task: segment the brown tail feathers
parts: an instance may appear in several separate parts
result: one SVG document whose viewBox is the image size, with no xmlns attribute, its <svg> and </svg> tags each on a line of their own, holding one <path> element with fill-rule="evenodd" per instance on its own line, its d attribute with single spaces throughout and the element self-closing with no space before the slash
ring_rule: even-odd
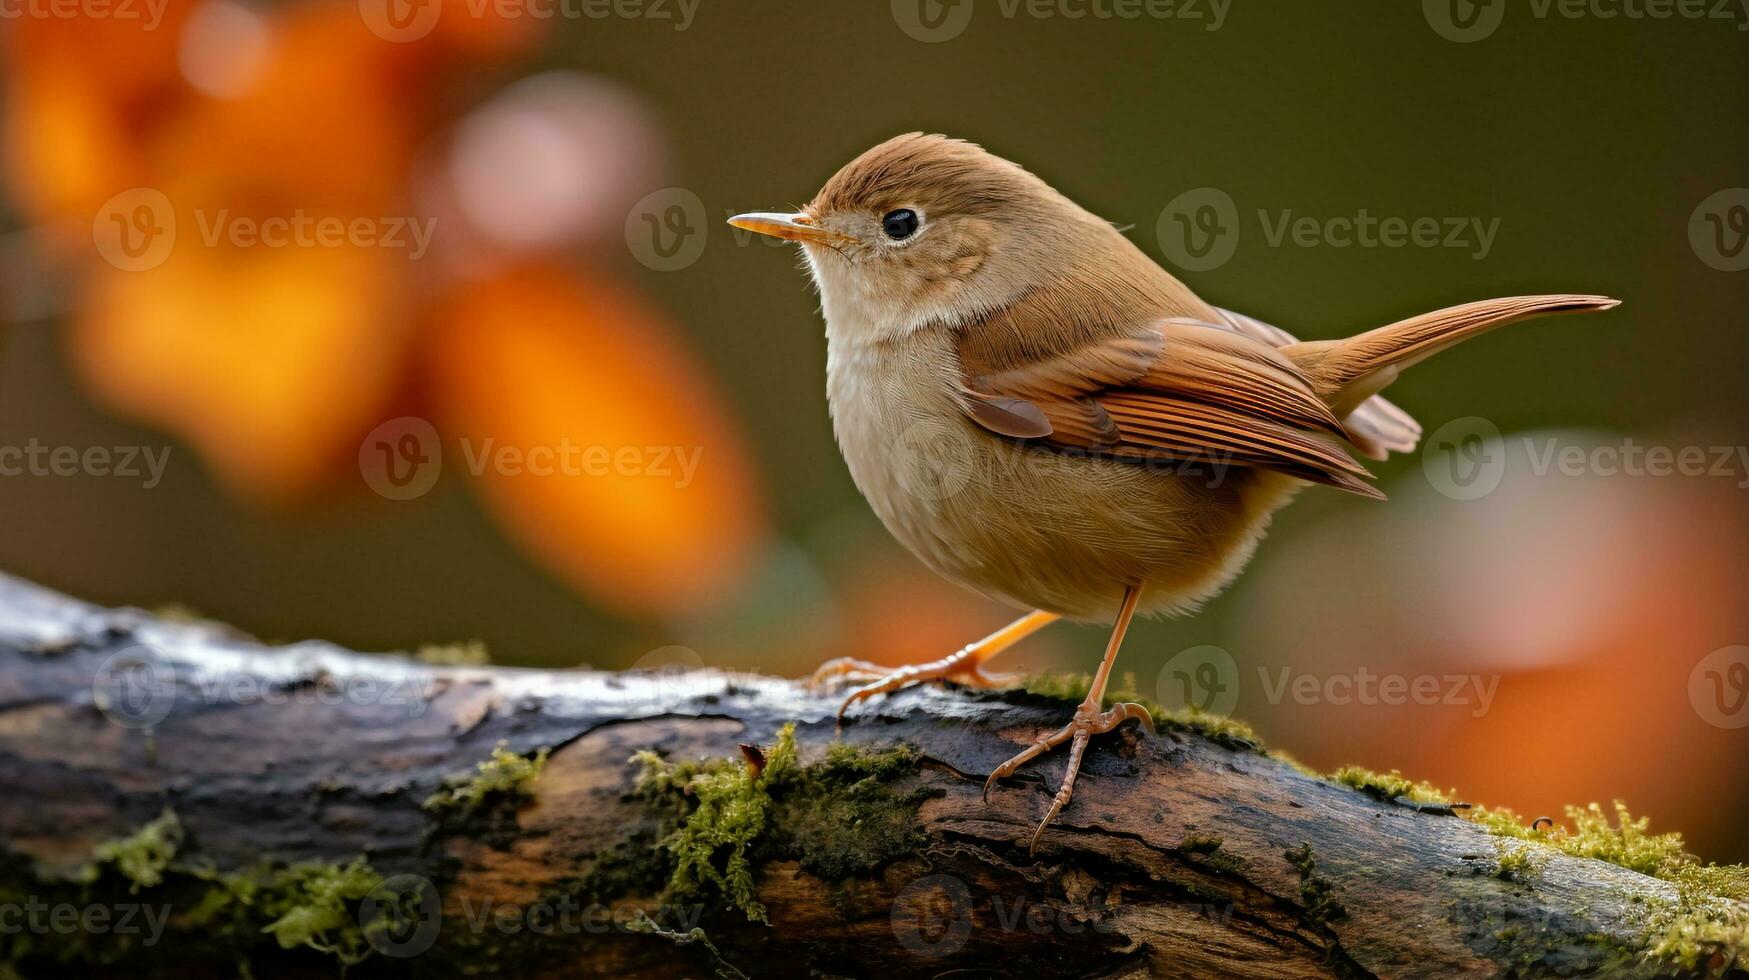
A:
<svg viewBox="0 0 1749 980">
<path fill-rule="evenodd" d="M 1280 349 L 1310 377 L 1315 390 L 1332 408 L 1342 418 L 1397 379 L 1403 370 L 1436 353 L 1495 328 L 1531 318 L 1559 313 L 1601 311 L 1620 305 L 1618 300 L 1598 295 L 1558 294 L 1501 298 L 1465 304 L 1423 314 L 1341 340 L 1297 342 Z"/>
</svg>

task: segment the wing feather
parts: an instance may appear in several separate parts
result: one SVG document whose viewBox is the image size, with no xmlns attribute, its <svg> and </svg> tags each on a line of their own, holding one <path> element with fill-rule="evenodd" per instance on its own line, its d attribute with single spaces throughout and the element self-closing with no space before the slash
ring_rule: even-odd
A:
<svg viewBox="0 0 1749 980">
<path fill-rule="evenodd" d="M 1169 460 L 1265 468 L 1368 496 L 1383 496 L 1363 480 L 1369 474 L 1333 437 L 1346 438 L 1348 434 L 1297 367 L 1267 343 L 1224 325 L 1184 319 L 1167 319 L 1083 342 L 1068 352 L 965 378 L 967 413 L 987 429 L 1000 435 L 1028 438 L 1053 446 L 1140 461 Z"/>
<path fill-rule="evenodd" d="M 1392 452 L 1406 453 L 1415 451 L 1423 430 L 1412 416 L 1381 396 L 1375 395 L 1362 402 L 1343 421 L 1351 439 L 1370 459 L 1383 460 Z M 1291 333 L 1252 317 L 1220 308 L 1219 313 L 1227 325 L 1237 332 L 1261 341 L 1274 349 L 1299 342 Z"/>
</svg>

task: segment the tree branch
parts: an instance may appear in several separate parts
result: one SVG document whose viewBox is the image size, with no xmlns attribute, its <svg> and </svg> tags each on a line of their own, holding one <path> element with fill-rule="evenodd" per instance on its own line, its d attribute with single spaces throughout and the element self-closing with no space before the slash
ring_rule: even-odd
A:
<svg viewBox="0 0 1749 980">
<path fill-rule="evenodd" d="M 827 975 L 1226 976 L 1671 975 L 1681 971 L 1643 955 L 1651 912 L 1679 901 L 1676 886 L 1609 864 L 1548 851 L 1527 867 L 1503 866 L 1498 841 L 1473 822 L 1378 799 L 1306 774 L 1289 763 L 1178 728 L 1149 737 L 1130 726 L 1094 744 L 1071 804 L 1029 855 L 1025 845 L 1063 765 L 1057 753 L 980 801 L 983 774 L 1066 717 L 1067 705 L 1041 696 L 916 689 L 873 701 L 835 739 L 833 698 L 775 678 L 446 667 L 309 643 L 271 649 L 217 626 L 95 608 L 8 578 L 0 584 L 0 903 L 108 909 L 108 927 L 58 930 L 51 920 L 0 936 L 0 963 L 120 963 L 139 973 L 231 975 L 246 960 L 259 975 L 332 975 L 336 959 L 358 962 L 354 976 L 500 971 L 527 976 Z M 668 887 L 684 855 L 701 856 L 697 889 Z M 118 925 L 127 904 L 145 906 L 131 935 Z M 737 892 L 735 853 L 745 856 L 750 892 Z M 155 939 L 142 928 L 156 905 L 165 915 Z M 796 761 L 778 733 L 793 722 Z"/>
</svg>

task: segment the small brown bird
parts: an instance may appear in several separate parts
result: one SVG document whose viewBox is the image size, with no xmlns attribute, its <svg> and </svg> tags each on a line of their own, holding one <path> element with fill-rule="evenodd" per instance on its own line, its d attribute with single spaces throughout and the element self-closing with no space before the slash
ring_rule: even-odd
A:
<svg viewBox="0 0 1749 980">
<path fill-rule="evenodd" d="M 1302 342 L 1258 320 L 1209 305 L 1114 229 L 1021 167 L 964 141 L 913 132 L 880 144 L 848 164 L 798 213 L 749 213 L 729 219 L 736 227 L 801 243 L 826 318 L 828 395 L 836 435 L 854 481 L 889 530 L 932 570 L 977 592 L 1031 611 L 1013 624 L 936 662 L 891 671 L 867 662 L 835 660 L 816 674 L 873 680 L 850 694 L 844 705 L 915 682 L 938 679 L 991 687 L 1003 681 L 983 671 L 988 659 L 1058 618 L 1114 624 L 1089 693 L 1069 722 L 991 772 L 984 790 L 1064 741 L 1072 743 L 1065 776 L 1032 842 L 1069 800 L 1088 740 L 1133 717 L 1152 730 L 1149 712 L 1135 703 L 1102 706 L 1115 655 L 1134 614 L 1192 611 L 1240 572 L 1277 509 L 1309 482 L 1382 499 L 1347 446 L 1375 459 L 1415 449 L 1421 427 L 1377 394 L 1413 364 L 1487 330 L 1537 315 L 1610 309 L 1618 301 L 1595 295 L 1547 295 L 1487 300 L 1424 314 L 1342 340 Z"/>
</svg>

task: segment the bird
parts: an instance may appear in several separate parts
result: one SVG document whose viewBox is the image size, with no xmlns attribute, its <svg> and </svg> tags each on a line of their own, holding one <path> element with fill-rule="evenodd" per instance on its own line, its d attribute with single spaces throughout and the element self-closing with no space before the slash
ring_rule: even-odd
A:
<svg viewBox="0 0 1749 980">
<path fill-rule="evenodd" d="M 747 212 L 728 219 L 738 229 L 799 243 L 825 321 L 827 394 L 834 434 L 855 485 L 891 534 L 936 574 L 1026 613 L 1015 622 L 937 661 L 894 669 L 844 658 L 824 664 L 813 678 L 865 681 L 845 697 L 837 718 L 858 701 L 926 681 L 989 688 L 1011 682 L 986 670 L 988 660 L 1056 620 L 1110 625 L 1109 638 L 1085 699 L 1066 723 L 991 771 L 983 795 L 1026 764 L 1068 742 L 1066 770 L 1029 847 L 1069 802 L 1090 740 L 1132 719 L 1153 734 L 1153 718 L 1139 703 L 1104 704 L 1104 695 L 1124 634 L 1136 615 L 1190 613 L 1229 584 L 1249 560 L 1277 510 L 1310 485 L 1383 500 L 1356 454 L 1375 460 L 1416 449 L 1422 428 L 1379 394 L 1417 362 L 1497 327 L 1543 315 L 1608 310 L 1619 301 L 1602 295 L 1556 294 L 1487 299 L 1426 313 L 1337 340 L 1302 340 L 1265 322 L 1208 303 L 1121 233 L 1026 169 L 969 141 L 914 131 L 879 143 L 838 170 L 799 212 Z"/>
</svg>

